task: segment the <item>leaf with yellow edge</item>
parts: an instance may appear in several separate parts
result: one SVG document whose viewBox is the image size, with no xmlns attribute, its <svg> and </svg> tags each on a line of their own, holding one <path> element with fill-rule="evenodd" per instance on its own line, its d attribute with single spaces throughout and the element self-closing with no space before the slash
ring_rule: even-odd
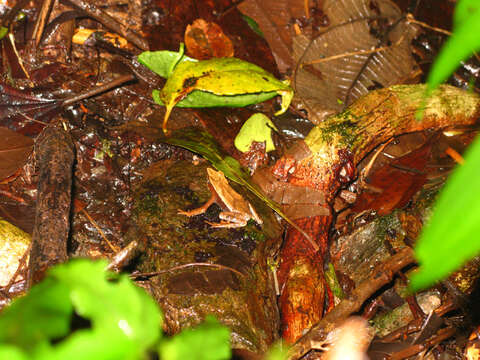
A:
<svg viewBox="0 0 480 360">
<path fill-rule="evenodd" d="M 217 58 L 208 60 L 195 62 L 184 61 L 178 64 L 168 79 L 164 87 L 158 94 L 158 99 L 167 107 L 163 123 L 163 130 L 167 133 L 167 122 L 173 107 L 189 95 L 196 92 L 207 93 L 203 103 L 195 103 L 195 107 L 217 107 L 221 106 L 232 107 L 240 107 L 264 101 L 277 95 L 282 97 L 281 109 L 274 115 L 278 115 L 286 111 L 293 97 L 293 90 L 288 84 L 277 79 L 270 73 L 251 63 L 235 58 Z"/>
</svg>

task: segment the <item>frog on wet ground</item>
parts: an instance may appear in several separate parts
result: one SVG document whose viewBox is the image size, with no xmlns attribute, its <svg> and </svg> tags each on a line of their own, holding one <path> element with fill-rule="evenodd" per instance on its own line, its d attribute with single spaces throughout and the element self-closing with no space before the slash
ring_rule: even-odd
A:
<svg viewBox="0 0 480 360">
<path fill-rule="evenodd" d="M 220 228 L 224 227 L 229 228 L 236 228 L 245 226 L 250 219 L 254 220 L 259 224 L 264 223 L 258 215 L 252 205 L 233 189 L 229 184 L 223 173 L 215 170 L 211 168 L 207 168 L 208 180 L 208 185 L 212 195 L 210 199 L 201 207 L 188 211 L 179 210 L 177 213 L 188 216 L 193 216 L 203 214 L 213 203 L 217 203 L 222 209 L 219 215 L 221 221 L 217 223 L 206 222 L 213 227 Z"/>
</svg>

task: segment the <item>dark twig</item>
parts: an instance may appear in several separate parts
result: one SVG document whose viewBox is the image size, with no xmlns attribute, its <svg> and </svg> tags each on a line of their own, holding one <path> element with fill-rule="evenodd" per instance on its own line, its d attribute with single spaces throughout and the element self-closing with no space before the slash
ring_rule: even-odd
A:
<svg viewBox="0 0 480 360">
<path fill-rule="evenodd" d="M 84 99 L 89 98 L 107 91 L 127 82 L 134 80 L 135 76 L 131 74 L 127 74 L 119 77 L 110 82 L 104 84 L 71 97 L 64 100 L 62 103 L 63 106 L 68 106 Z"/>
<path fill-rule="evenodd" d="M 97 7 L 94 3 L 91 3 L 86 0 L 65 0 L 63 1 L 85 12 L 89 16 L 100 22 L 102 24 L 107 28 L 119 34 L 135 45 L 139 48 L 143 50 L 149 50 L 148 43 L 135 32 L 127 27 L 105 12 Z"/>
<path fill-rule="evenodd" d="M 144 273 L 133 273 L 130 277 L 134 279 L 141 278 L 156 276 L 166 273 L 172 272 L 178 270 L 184 269 L 190 267 L 213 267 L 218 268 L 224 270 L 228 270 L 235 273 L 241 277 L 245 277 L 245 275 L 239 271 L 230 267 L 223 265 L 219 264 L 207 263 L 200 263 L 190 263 L 177 266 L 164 270 L 152 272 Z"/>
<path fill-rule="evenodd" d="M 40 42 L 45 26 L 47 20 L 53 3 L 53 0 L 44 0 L 42 3 L 41 9 L 37 15 L 37 17 L 34 28 L 32 37 L 37 47 Z"/>
</svg>

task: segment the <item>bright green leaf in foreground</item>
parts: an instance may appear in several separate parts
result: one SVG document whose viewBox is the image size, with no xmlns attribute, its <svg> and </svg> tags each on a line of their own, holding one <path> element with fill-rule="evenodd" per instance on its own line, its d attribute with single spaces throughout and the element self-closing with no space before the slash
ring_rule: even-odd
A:
<svg viewBox="0 0 480 360">
<path fill-rule="evenodd" d="M 51 269 L 44 281 L 33 287 L 27 295 L 16 300 L 0 314 L 0 359 L 11 354 L 11 359 L 21 359 L 22 354 L 27 353 L 29 359 L 41 360 L 122 359 L 141 359 L 160 337 L 161 319 L 157 304 L 143 290 L 135 286 L 125 275 L 119 276 L 105 272 L 106 262 L 94 262 L 84 259 L 77 259 Z M 91 324 L 81 329 L 71 329 L 73 311 Z"/>
<path fill-rule="evenodd" d="M 452 35 L 447 41 L 441 50 L 439 55 L 433 65 L 427 81 L 429 90 L 434 88 L 448 78 L 455 69 L 459 66 L 460 62 L 466 60 L 474 52 L 480 50 L 480 2 L 477 0 L 460 0 L 456 7 L 454 17 L 454 26 Z"/>
<path fill-rule="evenodd" d="M 277 130 L 272 121 L 265 115 L 261 113 L 256 113 L 249 118 L 243 125 L 236 137 L 234 142 L 235 146 L 239 151 L 244 152 L 248 151 L 250 149 L 252 142 L 265 142 L 265 151 L 267 152 L 275 150 L 275 146 L 272 139 L 272 129 Z"/>
<path fill-rule="evenodd" d="M 68 284 L 72 301 L 77 313 L 82 316 L 91 320 L 94 328 L 105 333 L 120 331 L 129 339 L 136 342 L 142 350 L 150 346 L 158 339 L 160 332 L 161 317 L 156 304 L 144 291 L 133 284 L 126 275 L 118 276 L 104 271 L 106 264 L 102 262 L 89 262 L 85 261 L 72 261 L 66 265 L 62 265 L 52 269 L 51 276 L 60 281 Z M 115 276 L 114 281 L 109 281 L 108 276 Z"/>
<path fill-rule="evenodd" d="M 216 319 L 211 316 L 207 316 L 205 322 L 194 328 L 185 329 L 180 333 L 170 340 L 162 343 L 159 350 L 162 360 L 182 360 L 186 359 L 193 360 L 219 360 L 230 359 L 231 355 L 230 344 L 230 333 L 228 329 L 220 324 Z"/>
<path fill-rule="evenodd" d="M 26 296 L 17 299 L 2 311 L 0 318 L 0 344 L 4 344 L 13 345 L 27 352 L 33 351 L 36 346 L 48 343 L 49 340 L 62 337 L 69 333 L 70 325 L 70 321 L 73 309 L 69 297 L 68 287 L 63 284 L 59 284 L 49 277 L 41 283 L 33 287 Z"/>
<path fill-rule="evenodd" d="M 480 252 L 480 178 L 479 174 L 480 164 L 480 139 L 477 138 L 467 151 L 465 158 L 465 164 L 458 167 L 452 174 L 438 198 L 435 208 L 429 223 L 425 226 L 416 246 L 415 252 L 420 265 L 420 270 L 411 277 L 411 286 L 414 291 L 430 286 L 461 266 L 465 262 Z"/>
<path fill-rule="evenodd" d="M 476 14 L 480 9 L 480 2 L 477 0 L 459 0 L 456 5 L 454 14 L 453 23 L 453 27 L 454 29 L 463 24 L 471 21 L 471 18 L 476 16 Z"/>
</svg>

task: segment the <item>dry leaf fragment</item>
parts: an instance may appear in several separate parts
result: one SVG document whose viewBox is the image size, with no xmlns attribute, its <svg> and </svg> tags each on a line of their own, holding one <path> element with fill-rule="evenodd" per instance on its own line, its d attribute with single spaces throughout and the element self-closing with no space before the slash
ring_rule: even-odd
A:
<svg viewBox="0 0 480 360">
<path fill-rule="evenodd" d="M 219 25 L 215 23 L 206 21 L 202 19 L 196 19 L 192 24 L 187 26 L 185 33 L 185 42 L 188 54 L 196 59 L 203 60 L 209 59 L 215 57 L 233 57 L 234 53 L 233 45 L 231 41 L 224 33 Z"/>
<path fill-rule="evenodd" d="M 12 175 L 25 164 L 33 148 L 33 140 L 29 138 L 4 127 L 0 127 L 0 137 L 2 140 L 0 144 L 0 181 Z"/>
<path fill-rule="evenodd" d="M 373 7 L 369 0 L 325 0 L 323 11 L 329 20 L 329 26 L 312 40 L 301 33 L 293 39 L 294 58 L 298 61 L 293 85 L 297 96 L 309 112 L 309 118 L 317 124 L 327 116 L 341 111 L 357 99 L 372 90 L 396 84 L 404 83 L 414 71 L 416 65 L 411 52 L 410 43 L 414 33 L 414 28 L 401 19 L 402 14 L 396 5 L 388 0 L 376 0 Z"/>
</svg>

